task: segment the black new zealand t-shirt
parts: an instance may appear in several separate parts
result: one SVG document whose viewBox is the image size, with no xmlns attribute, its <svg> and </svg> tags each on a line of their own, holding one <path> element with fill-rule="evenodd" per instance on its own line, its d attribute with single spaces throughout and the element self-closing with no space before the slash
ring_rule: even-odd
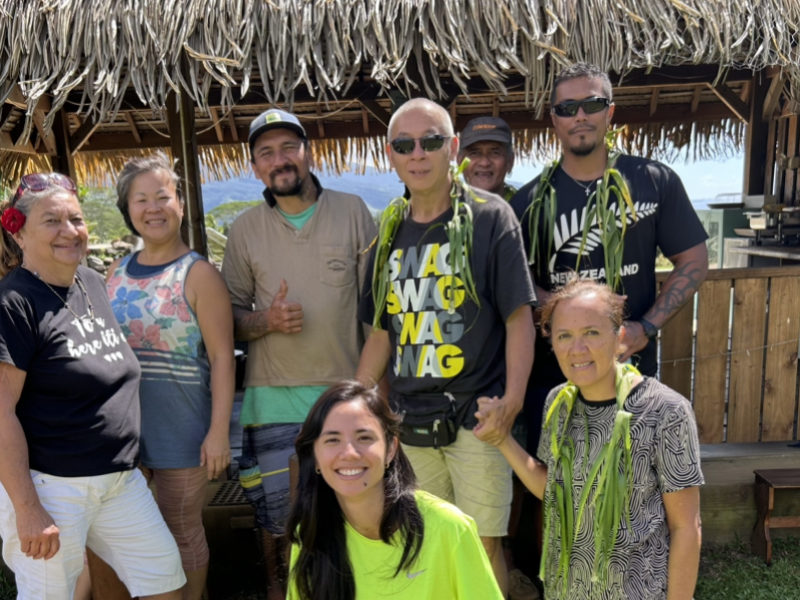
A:
<svg viewBox="0 0 800 600">
<path fill-rule="evenodd" d="M 636 213 L 636 221 L 628 211 L 622 266 L 622 292 L 627 296 L 626 309 L 628 319 L 638 320 L 650 309 L 656 298 L 655 262 L 658 248 L 667 257 L 680 253 L 704 241 L 707 236 L 677 174 L 662 163 L 628 155 L 620 155 L 615 165 L 628 183 Z M 576 270 L 581 276 L 606 281 L 604 254 L 597 223 L 592 224 L 585 246 L 580 249 L 586 217 L 587 190 L 558 168 L 550 179 L 556 191 L 557 211 L 553 234 L 554 246 L 549 263 L 531 265 L 536 284 L 549 291 L 563 285 Z M 526 252 L 530 251 L 530 235 L 527 210 L 539 180 L 538 176 L 518 191 L 510 202 L 522 224 Z M 533 379 L 557 382 L 563 380 L 547 342 L 537 345 Z M 654 376 L 656 369 L 656 345 L 651 342 L 641 354 L 639 366 L 643 373 Z M 620 216 L 616 198 L 612 195 L 608 205 Z M 547 237 L 540 232 L 539 239 L 543 244 Z M 595 181 L 589 184 L 590 192 L 595 189 Z M 547 256 L 543 246 L 538 255 Z"/>
<path fill-rule="evenodd" d="M 452 208 L 430 223 L 418 223 L 407 217 L 399 228 L 389 258 L 390 291 L 381 324 L 388 333 L 392 350 L 388 374 L 392 393 L 408 396 L 448 391 L 464 402 L 470 402 L 482 394 L 503 395 L 505 381 L 505 320 L 520 306 L 535 302 L 535 297 L 527 269 L 519 226 L 509 206 L 497 196 L 476 191 L 483 201 L 469 201 L 474 217 L 474 236 L 470 265 L 480 301 L 479 306 L 465 293 L 461 278 L 456 276 L 454 292 L 448 284 L 452 277 L 449 261 L 450 248 L 444 227 L 452 217 Z M 371 325 L 374 313 L 372 290 L 373 248 L 359 311 L 359 319 Z M 473 411 L 467 410 L 466 426 L 474 426 Z"/>
<path fill-rule="evenodd" d="M 133 468 L 138 460 L 140 421 L 138 390 L 140 370 L 138 362 L 122 335 L 109 303 L 102 278 L 90 269 L 79 267 L 78 276 L 86 288 L 93 310 L 93 318 L 86 298 L 78 284 L 50 289 L 32 273 L 20 266 L 0 281 L 0 360 L 26 372 L 25 383 L 15 410 L 27 440 L 31 468 L 54 475 L 67 477 L 99 475 Z M 64 306 L 64 297 L 72 310 Z"/>
</svg>

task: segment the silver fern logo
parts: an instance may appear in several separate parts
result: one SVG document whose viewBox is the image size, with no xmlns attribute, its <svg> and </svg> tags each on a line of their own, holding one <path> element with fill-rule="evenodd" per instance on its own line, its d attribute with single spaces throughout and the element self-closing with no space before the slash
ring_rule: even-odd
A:
<svg viewBox="0 0 800 600">
<path fill-rule="evenodd" d="M 581 209 L 574 209 L 570 212 L 562 214 L 559 219 L 554 225 L 554 252 L 547 267 L 551 274 L 554 270 L 555 262 L 560 251 L 577 256 L 581 253 L 581 243 L 586 220 L 587 209 L 584 205 Z M 595 218 L 588 231 L 582 255 L 587 256 L 594 252 L 602 243 L 599 227 Z M 652 215 L 656 212 L 657 203 L 651 202 L 635 202 L 634 205 L 637 221 Z M 622 225 L 620 215 L 619 204 L 615 202 L 609 208 L 613 207 L 618 227 Z M 634 222 L 633 216 L 630 211 L 626 213 L 627 226 Z"/>
</svg>

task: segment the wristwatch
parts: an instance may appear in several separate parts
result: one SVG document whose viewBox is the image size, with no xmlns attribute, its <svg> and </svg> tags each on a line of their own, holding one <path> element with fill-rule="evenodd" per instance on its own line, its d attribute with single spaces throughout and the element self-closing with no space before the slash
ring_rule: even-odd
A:
<svg viewBox="0 0 800 600">
<path fill-rule="evenodd" d="M 658 335 L 659 330 L 653 323 L 643 318 L 639 320 L 639 322 L 643 329 L 645 336 L 649 339 L 655 339 Z"/>
</svg>

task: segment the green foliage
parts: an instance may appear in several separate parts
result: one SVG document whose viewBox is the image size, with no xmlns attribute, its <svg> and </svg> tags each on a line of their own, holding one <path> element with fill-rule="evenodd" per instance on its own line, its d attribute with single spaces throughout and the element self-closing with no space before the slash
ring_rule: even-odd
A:
<svg viewBox="0 0 800 600">
<path fill-rule="evenodd" d="M 125 224 L 124 220 L 116 205 L 116 194 L 114 190 L 109 188 L 87 188 L 81 187 L 79 191 L 84 217 L 88 224 L 92 243 L 103 242 L 108 242 L 119 239 L 131 233 Z"/>
<path fill-rule="evenodd" d="M 722 546 L 704 548 L 701 554 L 700 571 L 694 600 L 785 600 L 798 597 L 800 586 L 800 537 L 781 537 L 773 540 L 773 558 L 771 566 L 767 566 L 762 559 L 756 556 L 751 552 L 749 543 L 741 540 Z"/>
<path fill-rule="evenodd" d="M 206 226 L 214 229 L 227 236 L 231 224 L 239 215 L 247 209 L 263 202 L 263 200 L 255 200 L 251 201 L 232 201 L 221 204 L 206 214 Z"/>
</svg>

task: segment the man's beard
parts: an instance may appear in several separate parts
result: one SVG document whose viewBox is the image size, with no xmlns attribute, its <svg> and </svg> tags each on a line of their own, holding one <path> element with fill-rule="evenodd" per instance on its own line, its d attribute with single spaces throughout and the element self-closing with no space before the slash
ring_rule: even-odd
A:
<svg viewBox="0 0 800 600">
<path fill-rule="evenodd" d="M 303 182 L 299 175 L 297 168 L 293 165 L 288 165 L 270 174 L 271 183 L 270 188 L 270 192 L 275 196 L 298 196 L 302 190 L 302 186 Z M 295 176 L 294 183 L 288 183 L 282 186 L 278 186 L 274 184 L 274 175 L 277 173 L 286 172 L 289 171 L 293 172 Z"/>
<path fill-rule="evenodd" d="M 597 147 L 597 142 L 588 142 L 582 145 L 575 146 L 569 147 L 569 152 L 576 156 L 581 157 L 587 156 L 594 152 Z"/>
</svg>

